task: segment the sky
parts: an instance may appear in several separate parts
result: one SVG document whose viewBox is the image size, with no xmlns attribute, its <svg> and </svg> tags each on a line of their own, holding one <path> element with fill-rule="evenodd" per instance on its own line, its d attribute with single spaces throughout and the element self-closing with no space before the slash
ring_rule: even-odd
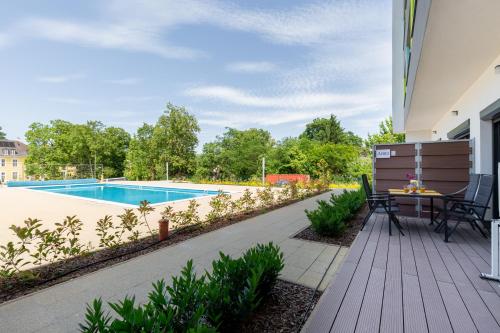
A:
<svg viewBox="0 0 500 333">
<path fill-rule="evenodd" d="M 119 126 L 132 133 L 145 122 L 154 124 L 168 102 L 185 107 L 197 117 L 201 128 L 200 145 L 213 140 L 228 127 L 243 129 L 255 127 L 269 130 L 276 139 L 298 135 L 312 119 L 336 114 L 345 128 L 363 137 L 377 130 L 379 122 L 391 113 L 391 0 L 334 0 L 330 1 L 254 0 L 250 1 L 144 0 L 73 1 L 59 0 L 18 0 L 1 3 L 0 8 L 0 125 L 11 139 L 22 138 L 31 123 L 62 119 L 78 123 L 97 119 L 109 126 Z"/>
</svg>

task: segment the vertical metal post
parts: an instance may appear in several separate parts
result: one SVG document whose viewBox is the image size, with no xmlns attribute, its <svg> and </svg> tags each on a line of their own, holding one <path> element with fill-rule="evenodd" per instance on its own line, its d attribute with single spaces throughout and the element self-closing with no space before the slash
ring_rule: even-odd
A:
<svg viewBox="0 0 500 333">
<path fill-rule="evenodd" d="M 166 162 L 166 179 L 168 183 L 169 180 L 169 164 L 170 163 Z"/>
<path fill-rule="evenodd" d="M 375 193 L 376 193 L 376 145 L 373 145 L 372 148 L 372 192 Z"/>
<path fill-rule="evenodd" d="M 423 179 L 422 170 L 422 157 L 421 153 L 422 145 L 421 143 L 416 143 L 415 146 L 415 176 L 418 183 L 420 186 Z M 419 198 L 416 199 L 417 203 L 416 205 L 417 215 L 419 217 L 421 217 L 422 209 L 422 200 Z"/>
<path fill-rule="evenodd" d="M 262 185 L 265 185 L 265 157 L 263 157 L 262 160 Z"/>
</svg>

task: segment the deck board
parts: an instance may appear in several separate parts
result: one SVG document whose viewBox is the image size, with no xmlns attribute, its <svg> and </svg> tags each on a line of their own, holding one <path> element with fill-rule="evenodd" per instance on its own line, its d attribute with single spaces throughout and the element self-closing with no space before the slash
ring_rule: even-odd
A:
<svg viewBox="0 0 500 333">
<path fill-rule="evenodd" d="M 418 225 L 412 221 L 408 221 L 408 235 L 414 250 L 414 254 L 417 268 L 417 273 L 419 277 L 423 302 L 425 310 L 429 332 L 452 332 L 452 329 L 444 303 L 429 261 L 418 231 Z"/>
<path fill-rule="evenodd" d="M 373 263 L 374 257 L 379 240 L 381 223 L 374 226 L 374 230 L 371 234 L 366 245 L 365 249 L 352 278 L 351 286 L 348 289 L 341 307 L 338 312 L 337 317 L 333 325 L 331 330 L 335 332 L 354 332 L 369 277 Z"/>
<path fill-rule="evenodd" d="M 339 271 L 335 277 L 335 283 L 331 283 L 329 287 L 325 290 L 324 295 L 329 295 L 319 300 L 315 316 L 310 321 L 308 327 L 308 331 L 313 332 L 329 332 L 344 298 L 360 258 L 367 243 L 369 237 L 374 226 L 380 218 L 380 216 L 373 216 L 370 220 L 374 223 L 369 223 L 358 235 L 355 241 L 356 246 L 352 247 Z"/>
<path fill-rule="evenodd" d="M 385 286 L 384 290 L 385 290 L 383 303 L 383 307 L 381 315 L 381 321 L 380 330 L 383 332 L 401 332 L 404 326 L 403 319 L 403 302 L 401 274 L 400 236 L 399 233 L 396 233 L 390 237 Z"/>
<path fill-rule="evenodd" d="M 406 235 L 401 237 L 393 226 L 393 236 L 388 235 L 388 219 L 383 215 L 374 215 L 355 240 L 345 261 L 338 274 L 322 296 L 303 332 L 440 332 L 500 332 L 500 283 L 479 279 L 479 272 L 488 272 L 490 268 L 489 240 L 471 230 L 469 225 L 459 227 L 448 243 L 443 242 L 443 235 L 435 233 L 432 226 L 428 226 L 428 220 L 413 218 L 400 218 Z"/>
</svg>

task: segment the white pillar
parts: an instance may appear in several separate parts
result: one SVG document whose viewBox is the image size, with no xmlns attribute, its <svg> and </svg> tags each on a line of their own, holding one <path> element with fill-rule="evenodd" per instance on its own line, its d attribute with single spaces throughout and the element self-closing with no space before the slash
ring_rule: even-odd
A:
<svg viewBox="0 0 500 333">
<path fill-rule="evenodd" d="M 169 181 L 169 164 L 170 163 L 166 162 L 166 180 Z"/>
</svg>

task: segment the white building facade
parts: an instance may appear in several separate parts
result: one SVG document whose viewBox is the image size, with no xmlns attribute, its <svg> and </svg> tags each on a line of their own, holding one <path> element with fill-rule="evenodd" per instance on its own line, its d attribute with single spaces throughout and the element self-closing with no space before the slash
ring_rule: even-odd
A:
<svg viewBox="0 0 500 333">
<path fill-rule="evenodd" d="M 500 157 L 500 0 L 393 0 L 393 119 L 395 131 L 406 133 L 407 142 L 430 141 L 456 139 L 471 139 L 474 151 L 473 170 L 477 173 L 497 174 Z M 495 201 L 499 201 L 495 193 Z"/>
</svg>

